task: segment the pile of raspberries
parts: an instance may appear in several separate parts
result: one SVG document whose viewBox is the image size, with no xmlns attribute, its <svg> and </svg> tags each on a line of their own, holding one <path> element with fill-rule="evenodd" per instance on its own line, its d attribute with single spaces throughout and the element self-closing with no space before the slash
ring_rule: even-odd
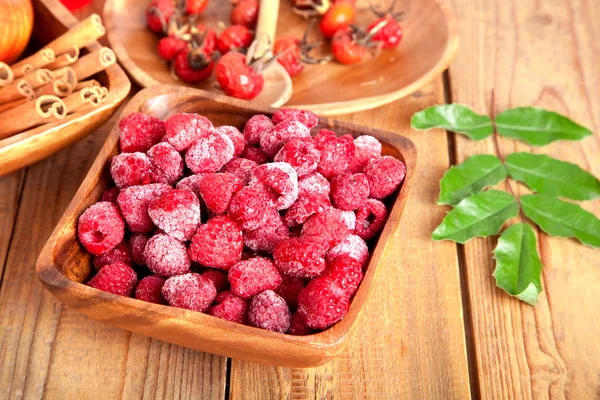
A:
<svg viewBox="0 0 600 400">
<path fill-rule="evenodd" d="M 87 282 L 90 287 L 145 301 L 198 311 L 220 318 L 276 332 L 303 335 L 325 329 L 343 319 L 362 279 L 369 256 L 367 241 L 374 239 L 384 226 L 388 213 L 383 200 L 397 191 L 406 173 L 406 165 L 393 157 L 381 155 L 382 144 L 372 136 L 339 136 L 329 129 L 320 129 L 313 138 L 310 133 L 319 121 L 313 112 L 282 108 L 271 117 L 256 115 L 249 119 L 242 132 L 232 126 L 214 127 L 209 119 L 194 113 L 177 114 L 164 121 L 139 112 L 131 114 L 119 121 L 121 153 L 112 158 L 110 172 L 115 185 L 104 192 L 100 201 L 87 209 L 78 220 L 78 236 L 81 243 L 92 255 L 96 274 Z"/>
</svg>

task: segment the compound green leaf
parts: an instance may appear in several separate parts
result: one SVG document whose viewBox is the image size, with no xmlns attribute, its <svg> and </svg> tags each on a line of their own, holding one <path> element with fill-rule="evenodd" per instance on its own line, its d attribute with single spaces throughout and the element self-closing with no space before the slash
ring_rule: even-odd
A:
<svg viewBox="0 0 600 400">
<path fill-rule="evenodd" d="M 457 104 L 448 104 L 446 105 L 432 106 L 414 114 L 411 120 L 411 128 L 418 130 L 425 130 L 435 128 L 441 128 L 458 133 L 463 134 L 474 140 L 481 140 L 491 135 L 494 130 L 492 121 L 488 116 L 476 114 L 469 108 L 463 105 Z"/>
</svg>

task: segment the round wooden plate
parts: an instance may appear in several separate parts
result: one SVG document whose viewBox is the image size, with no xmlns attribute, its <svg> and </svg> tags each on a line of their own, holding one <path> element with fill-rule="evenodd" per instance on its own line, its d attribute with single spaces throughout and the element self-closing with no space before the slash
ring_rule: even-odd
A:
<svg viewBox="0 0 600 400">
<path fill-rule="evenodd" d="M 421 0 L 412 2 L 403 23 L 404 39 L 396 50 L 382 52 L 377 58 L 367 60 L 357 65 L 348 66 L 333 62 L 323 65 L 307 66 L 300 76 L 293 78 L 293 95 L 285 106 L 309 109 L 321 115 L 336 115 L 374 108 L 411 94 L 445 70 L 458 47 L 458 29 L 456 19 L 448 0 Z M 148 0 L 107 0 L 104 9 L 104 19 L 110 43 L 121 63 L 135 81 L 145 88 L 162 83 L 187 85 L 180 81 L 174 81 L 170 74 L 169 67 L 160 57 L 156 49 L 160 37 L 146 28 L 144 14 Z M 291 0 L 281 0 L 277 36 L 290 35 L 301 37 L 307 25 L 307 21 L 291 12 Z M 202 15 L 200 20 L 220 32 L 229 21 L 230 1 L 211 0 L 208 8 Z M 365 26 L 376 17 L 367 9 L 359 9 L 356 25 Z M 194 86 L 212 92 L 222 93 L 213 79 Z M 321 40 L 317 25 L 311 35 L 311 40 Z M 401 2 L 397 8 L 401 9 Z"/>
</svg>

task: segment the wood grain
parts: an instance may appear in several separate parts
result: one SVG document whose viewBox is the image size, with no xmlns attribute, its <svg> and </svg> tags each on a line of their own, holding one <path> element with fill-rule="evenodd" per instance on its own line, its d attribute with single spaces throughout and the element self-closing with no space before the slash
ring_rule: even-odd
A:
<svg viewBox="0 0 600 400">
<path fill-rule="evenodd" d="M 18 208 L 23 182 L 25 175 L 24 170 L 16 173 L 0 178 L 0 254 L 0 286 L 2 281 L 3 271 L 12 234 Z"/>
</svg>

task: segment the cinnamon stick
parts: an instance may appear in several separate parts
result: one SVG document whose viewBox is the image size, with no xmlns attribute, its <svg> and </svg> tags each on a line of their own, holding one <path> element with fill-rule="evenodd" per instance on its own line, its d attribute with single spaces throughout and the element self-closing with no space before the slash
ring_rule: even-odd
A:
<svg viewBox="0 0 600 400">
<path fill-rule="evenodd" d="M 65 105 L 58 97 L 52 96 L 42 96 L 34 102 L 27 102 L 0 113 L 0 121 L 3 121 L 0 125 L 0 139 L 2 139 L 45 123 L 58 119 L 63 119 L 67 114 L 67 110 Z"/>
<path fill-rule="evenodd" d="M 78 85 L 75 86 L 75 90 L 80 90 L 84 88 L 98 86 L 100 86 L 100 83 L 94 79 L 89 79 L 91 80 L 82 81 L 76 84 Z"/>
<path fill-rule="evenodd" d="M 27 74 L 33 70 L 44 67 L 49 64 L 55 61 L 56 57 L 55 52 L 51 49 L 46 47 L 42 49 L 30 56 L 12 65 L 11 68 L 13 69 L 14 77 L 18 78 Z"/>
<path fill-rule="evenodd" d="M 75 88 L 78 82 L 78 80 L 75 71 L 70 67 L 64 67 L 60 69 L 53 72 L 54 77 L 58 79 L 61 79 L 66 82 L 73 88 Z"/>
<path fill-rule="evenodd" d="M 85 88 L 81 90 L 70 95 L 63 100 L 67 108 L 68 113 L 77 112 L 86 112 L 100 105 L 101 101 L 98 97 L 96 91 L 92 88 Z"/>
<path fill-rule="evenodd" d="M 71 50 L 74 45 L 78 48 L 83 48 L 91 42 L 98 39 L 106 33 L 106 30 L 103 25 L 100 16 L 96 14 L 92 14 L 87 18 L 78 23 L 78 24 L 46 46 L 53 50 L 57 54 L 65 53 Z"/>
<path fill-rule="evenodd" d="M 13 108 L 17 106 L 25 103 L 32 100 L 26 98 L 22 98 L 22 99 L 17 100 L 3 104 L 0 105 L 0 112 Z"/>
<path fill-rule="evenodd" d="M 71 49 L 72 54 L 69 52 L 64 53 L 56 57 L 55 61 L 47 65 L 46 68 L 52 70 L 67 66 L 73 63 L 78 60 L 80 53 L 79 48 L 74 45 Z"/>
<path fill-rule="evenodd" d="M 0 62 L 0 87 L 5 86 L 11 83 L 14 79 L 14 74 L 11 67 L 6 64 L 7 63 Z"/>
<path fill-rule="evenodd" d="M 80 81 L 86 79 L 104 70 L 116 62 L 116 57 L 113 51 L 106 47 L 94 51 L 81 57 L 74 63 L 70 66 L 74 71 L 79 82 Z M 62 70 L 70 67 L 64 67 L 61 69 L 56 71 L 57 74 L 62 74 Z"/>
<path fill-rule="evenodd" d="M 0 104 L 3 104 L 24 98 L 31 100 L 35 98 L 34 91 L 32 87 L 27 81 L 23 80 L 14 81 L 10 84 L 0 89 Z"/>
<path fill-rule="evenodd" d="M 54 81 L 46 84 L 34 90 L 37 97 L 45 95 L 52 95 L 60 97 L 64 97 L 68 96 L 72 93 L 74 88 L 69 83 L 62 79 L 55 79 Z"/>
<path fill-rule="evenodd" d="M 18 82 L 25 81 L 34 89 L 44 85 L 50 82 L 54 79 L 54 76 L 50 70 L 44 69 L 37 69 L 28 73 L 22 77 L 16 80 Z"/>
</svg>

